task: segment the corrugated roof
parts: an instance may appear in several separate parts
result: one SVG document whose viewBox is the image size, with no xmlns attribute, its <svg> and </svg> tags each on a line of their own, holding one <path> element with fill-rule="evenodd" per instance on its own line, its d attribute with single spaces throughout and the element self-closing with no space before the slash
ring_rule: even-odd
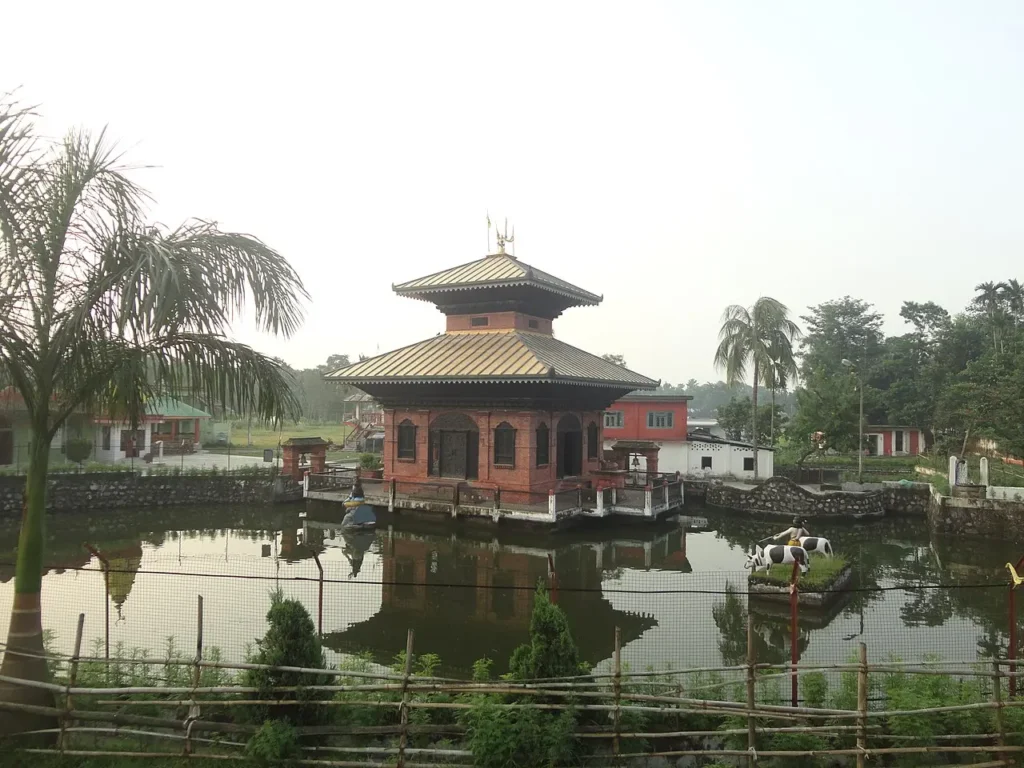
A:
<svg viewBox="0 0 1024 768">
<path fill-rule="evenodd" d="M 584 290 L 574 285 L 524 263 L 507 254 L 495 254 L 423 277 L 392 286 L 397 293 L 415 295 L 492 286 L 528 285 L 548 290 L 561 295 L 570 297 L 583 304 L 596 305 L 602 301 L 602 297 Z"/>
<path fill-rule="evenodd" d="M 147 417 L 153 417 L 158 416 L 168 418 L 212 418 L 209 413 L 193 407 L 173 398 L 167 397 L 161 397 L 146 401 L 145 410 Z"/>
<path fill-rule="evenodd" d="M 447 333 L 352 365 L 329 374 L 325 378 L 353 383 L 414 381 L 418 382 L 543 381 L 615 385 L 636 389 L 650 389 L 658 386 L 655 381 L 560 341 L 549 335 L 509 329 L 498 331 Z"/>
</svg>

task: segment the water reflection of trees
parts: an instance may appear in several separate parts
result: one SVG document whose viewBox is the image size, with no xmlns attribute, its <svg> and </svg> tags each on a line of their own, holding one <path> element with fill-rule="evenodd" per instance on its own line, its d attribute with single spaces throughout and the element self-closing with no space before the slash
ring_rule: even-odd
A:
<svg viewBox="0 0 1024 768">
<path fill-rule="evenodd" d="M 720 633 L 719 650 L 725 665 L 732 666 L 743 664 L 747 662 L 747 606 L 743 594 L 730 582 L 726 587 L 724 598 L 712 607 L 712 617 Z M 754 649 L 757 663 L 781 664 L 791 660 L 791 628 L 787 618 L 754 613 L 750 617 L 754 633 Z M 798 630 L 798 655 L 803 656 L 810 642 L 810 633 L 801 626 Z"/>
</svg>

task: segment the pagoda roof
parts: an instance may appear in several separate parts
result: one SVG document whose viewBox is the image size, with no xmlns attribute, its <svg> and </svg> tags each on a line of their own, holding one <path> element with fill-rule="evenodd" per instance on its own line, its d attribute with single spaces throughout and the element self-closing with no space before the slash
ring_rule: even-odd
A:
<svg viewBox="0 0 1024 768">
<path fill-rule="evenodd" d="M 396 293 L 413 297 L 427 299 L 429 295 L 445 292 L 462 291 L 484 288 L 522 286 L 534 288 L 568 298 L 578 305 L 597 305 L 603 300 L 602 296 L 596 295 L 518 260 L 512 255 L 501 253 L 486 256 L 480 259 L 403 283 L 391 286 Z"/>
<path fill-rule="evenodd" d="M 325 378 L 355 385 L 374 383 L 513 383 L 544 382 L 596 386 L 612 386 L 631 390 L 656 388 L 658 382 L 565 343 L 547 334 L 510 329 L 506 330 L 450 332 L 354 364 L 327 374 Z"/>
</svg>

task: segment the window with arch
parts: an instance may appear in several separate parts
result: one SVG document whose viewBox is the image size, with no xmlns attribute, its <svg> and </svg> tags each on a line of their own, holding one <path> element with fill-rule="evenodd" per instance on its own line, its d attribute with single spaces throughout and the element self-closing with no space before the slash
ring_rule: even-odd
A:
<svg viewBox="0 0 1024 768">
<path fill-rule="evenodd" d="M 550 436 L 549 429 L 546 423 L 541 423 L 536 430 L 536 467 L 548 466 L 550 459 Z"/>
<path fill-rule="evenodd" d="M 587 443 L 588 449 L 587 451 L 588 459 L 597 459 L 599 455 L 599 431 L 596 422 L 592 421 L 588 424 L 587 431 Z"/>
<path fill-rule="evenodd" d="M 506 422 L 502 422 L 494 429 L 494 464 L 497 466 L 502 466 L 515 467 L 515 441 L 516 431 L 511 425 Z"/>
<path fill-rule="evenodd" d="M 403 460 L 416 460 L 416 436 L 417 428 L 412 421 L 406 419 L 401 422 L 398 427 L 397 442 L 397 458 Z"/>
</svg>

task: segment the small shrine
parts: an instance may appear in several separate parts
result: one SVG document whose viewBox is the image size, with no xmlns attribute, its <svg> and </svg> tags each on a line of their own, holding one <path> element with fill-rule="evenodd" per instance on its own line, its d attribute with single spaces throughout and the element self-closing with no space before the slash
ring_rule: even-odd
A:
<svg viewBox="0 0 1024 768">
<path fill-rule="evenodd" d="M 508 238 L 498 237 L 498 252 L 458 266 L 393 286 L 397 295 L 433 303 L 445 317 L 444 333 L 329 373 L 325 378 L 354 386 L 372 396 L 384 408 L 384 479 L 400 481 L 459 482 L 477 487 L 500 489 L 502 501 L 529 503 L 548 491 L 585 484 L 600 470 L 603 453 L 603 410 L 630 391 L 656 389 L 658 382 L 560 341 L 554 336 L 553 323 L 567 308 L 598 305 L 603 298 L 526 264 L 504 250 Z"/>
</svg>

